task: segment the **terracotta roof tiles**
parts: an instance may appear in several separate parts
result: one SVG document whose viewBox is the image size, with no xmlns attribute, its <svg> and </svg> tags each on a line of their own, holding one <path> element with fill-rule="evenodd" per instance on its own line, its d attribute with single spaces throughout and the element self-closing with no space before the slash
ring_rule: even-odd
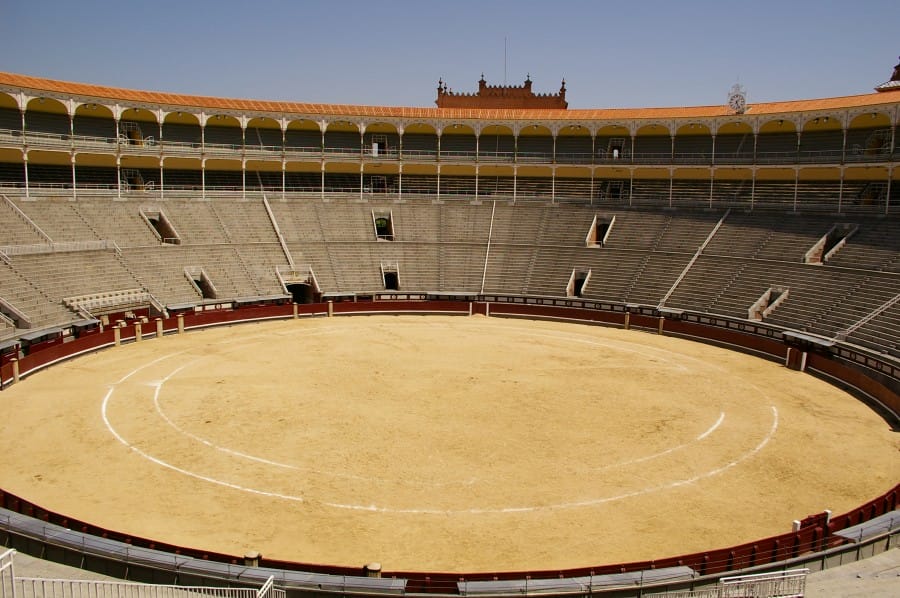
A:
<svg viewBox="0 0 900 598">
<path fill-rule="evenodd" d="M 128 103 L 155 104 L 174 108 L 211 109 L 319 116 L 387 117 L 421 119 L 435 118 L 469 120 L 554 120 L 558 121 L 695 118 L 704 118 L 731 115 L 725 106 L 656 107 L 556 110 L 552 109 L 490 109 L 375 106 L 292 102 L 198 96 L 156 91 L 134 90 L 55 80 L 11 73 L 0 72 L 0 85 L 23 88 L 35 93 L 50 92 Z M 900 102 L 900 92 L 874 93 L 840 97 L 750 104 L 746 112 L 748 116 L 893 104 Z"/>
</svg>

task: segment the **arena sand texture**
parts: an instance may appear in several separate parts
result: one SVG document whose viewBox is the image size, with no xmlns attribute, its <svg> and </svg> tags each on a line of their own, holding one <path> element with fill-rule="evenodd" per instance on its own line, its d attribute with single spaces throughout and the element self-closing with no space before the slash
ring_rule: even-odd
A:
<svg viewBox="0 0 900 598">
<path fill-rule="evenodd" d="M 827 509 L 839 514 L 885 491 L 900 479 L 900 439 L 878 415 L 849 395 L 813 377 L 764 360 L 708 345 L 642 332 L 575 324 L 475 316 L 359 316 L 264 322 L 190 332 L 101 351 L 47 369 L 0 393 L 4 416 L 0 422 L 0 487 L 49 509 L 108 528 L 169 543 L 238 555 L 255 550 L 270 558 L 355 566 L 378 560 L 386 570 L 475 571 L 568 568 L 656 558 L 722 547 L 790 531 L 791 521 Z"/>
</svg>

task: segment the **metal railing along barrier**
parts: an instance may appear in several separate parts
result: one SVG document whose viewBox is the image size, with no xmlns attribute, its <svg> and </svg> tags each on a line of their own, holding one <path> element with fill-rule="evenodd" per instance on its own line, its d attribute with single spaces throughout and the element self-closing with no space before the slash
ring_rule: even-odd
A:
<svg viewBox="0 0 900 598">
<path fill-rule="evenodd" d="M 7 256 L 52 253 L 86 251 L 113 250 L 118 254 L 121 253 L 115 241 L 105 240 L 97 240 L 95 241 L 78 241 L 6 246 L 0 247 L 0 251 Z"/>
<path fill-rule="evenodd" d="M 11 548 L 0 554 L 0 598 L 17 598 L 16 592 L 14 571 L 13 566 L 13 558 L 16 551 Z"/>
<path fill-rule="evenodd" d="M 176 586 L 122 582 L 111 582 L 33 578 L 14 578 L 15 598 L 255 598 L 259 596 L 258 590 L 247 588 L 238 588 L 195 586 Z"/>
<path fill-rule="evenodd" d="M 760 598 L 800 598 L 804 595 L 807 577 L 810 569 L 802 568 L 770 573 L 766 573 L 722 578 L 717 587 L 694 590 L 675 591 L 671 592 L 646 594 L 646 598 L 743 598 L 747 597 Z"/>
</svg>

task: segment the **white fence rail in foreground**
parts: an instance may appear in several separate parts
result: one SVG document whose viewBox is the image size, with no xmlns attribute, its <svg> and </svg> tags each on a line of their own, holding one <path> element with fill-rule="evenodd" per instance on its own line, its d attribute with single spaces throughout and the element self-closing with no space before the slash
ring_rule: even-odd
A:
<svg viewBox="0 0 900 598">
<path fill-rule="evenodd" d="M 772 573 L 766 573 L 722 578 L 716 588 L 688 591 L 677 591 L 664 593 L 646 594 L 647 598 L 653 597 L 662 598 L 802 598 L 805 592 L 806 580 L 809 570 L 804 568 Z"/>
<path fill-rule="evenodd" d="M 14 580 L 15 580 L 13 566 L 13 557 L 15 550 L 10 549 L 0 554 L 0 598 L 16 598 L 16 590 Z"/>
<path fill-rule="evenodd" d="M 285 598 L 285 591 L 274 588 L 274 577 L 270 577 L 260 589 L 198 586 L 176 586 L 109 581 L 71 580 L 15 577 L 13 567 L 13 556 L 16 550 L 8 550 L 0 556 L 0 598 Z"/>
<path fill-rule="evenodd" d="M 257 590 L 253 589 L 152 585 L 123 582 L 109 582 L 74 580 L 27 578 L 15 578 L 15 598 L 257 598 Z"/>
</svg>

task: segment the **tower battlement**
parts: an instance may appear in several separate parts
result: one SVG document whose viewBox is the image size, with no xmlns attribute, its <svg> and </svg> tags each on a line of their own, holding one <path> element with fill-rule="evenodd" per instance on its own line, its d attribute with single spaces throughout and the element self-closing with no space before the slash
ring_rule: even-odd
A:
<svg viewBox="0 0 900 598">
<path fill-rule="evenodd" d="M 567 109 L 565 80 L 562 81 L 560 89 L 557 93 L 545 93 L 537 94 L 533 92 L 529 75 L 521 86 L 509 85 L 488 85 L 483 74 L 479 82 L 479 90 L 474 93 L 456 92 L 449 88 L 443 80 L 438 81 L 436 105 L 440 108 L 483 108 L 506 109 Z"/>
</svg>

